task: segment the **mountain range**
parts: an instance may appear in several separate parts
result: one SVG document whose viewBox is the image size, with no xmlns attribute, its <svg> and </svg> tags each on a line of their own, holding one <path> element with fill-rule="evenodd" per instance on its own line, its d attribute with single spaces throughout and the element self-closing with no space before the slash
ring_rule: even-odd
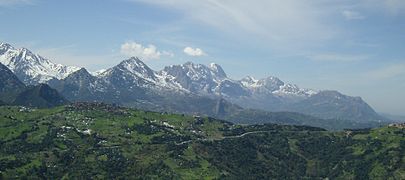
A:
<svg viewBox="0 0 405 180">
<path fill-rule="evenodd" d="M 376 124 L 388 120 L 379 115 L 365 102 L 361 98 L 344 95 L 336 91 L 326 91 L 301 88 L 296 85 L 283 82 L 279 78 L 270 76 L 262 79 L 258 79 L 248 76 L 240 80 L 235 80 L 228 77 L 220 65 L 212 63 L 208 66 L 189 62 L 179 65 L 168 66 L 158 71 L 153 70 L 138 58 L 134 57 L 123 61 L 114 67 L 95 73 L 90 73 L 86 69 L 56 64 L 24 48 L 17 49 L 6 43 L 0 43 L 0 63 L 6 65 L 25 85 L 36 85 L 44 83 L 55 89 L 69 101 L 97 101 L 156 111 L 168 111 L 177 113 L 198 114 L 207 115 L 242 123 L 261 123 L 270 121 L 269 112 L 285 112 L 300 113 L 313 116 L 317 119 L 338 120 L 347 122 L 351 124 L 364 124 L 371 123 Z M 248 113 L 253 116 L 240 119 Z"/>
</svg>

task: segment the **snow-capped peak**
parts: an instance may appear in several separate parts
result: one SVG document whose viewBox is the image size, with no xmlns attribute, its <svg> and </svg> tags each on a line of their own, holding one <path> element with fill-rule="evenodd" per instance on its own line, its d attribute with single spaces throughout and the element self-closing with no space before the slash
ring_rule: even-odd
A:
<svg viewBox="0 0 405 180">
<path fill-rule="evenodd" d="M 172 77 L 174 83 L 178 84 L 184 89 L 186 89 L 192 92 L 208 94 L 215 92 L 215 91 L 221 83 L 223 81 L 227 79 L 226 74 L 219 65 L 215 64 L 211 64 L 208 66 L 201 64 L 195 64 L 191 62 L 187 62 L 180 65 L 173 65 L 165 67 L 163 70 L 159 71 L 159 74 L 167 76 Z"/>
<path fill-rule="evenodd" d="M 59 64 L 55 64 L 50 61 L 49 60 L 31 52 L 31 51 L 25 48 L 16 49 L 10 45 L 5 43 L 0 43 L 0 63 L 5 65 L 25 83 L 29 85 L 33 85 L 40 83 L 45 83 L 50 80 L 54 78 L 58 79 L 62 79 L 66 77 L 73 72 L 78 70 L 81 68 L 66 66 Z"/>
<path fill-rule="evenodd" d="M 248 88 L 256 87 L 259 85 L 257 84 L 259 80 L 258 80 L 251 76 L 246 76 L 246 77 L 240 80 L 240 83 L 244 86 Z"/>
<path fill-rule="evenodd" d="M 218 65 L 213 63 L 211 63 L 209 67 L 205 65 L 201 64 L 195 64 L 191 62 L 187 62 L 179 66 L 186 72 L 186 73 L 188 77 L 195 80 L 202 79 L 210 79 L 215 81 L 219 81 L 227 77 L 226 76 L 226 75 L 222 68 Z"/>
<path fill-rule="evenodd" d="M 209 66 L 212 72 L 214 72 L 214 75 L 220 78 L 226 78 L 227 76 L 225 72 L 224 71 L 221 66 L 215 63 L 210 63 L 210 66 Z"/>
<path fill-rule="evenodd" d="M 259 80 L 257 84 L 262 87 L 265 88 L 270 91 L 274 91 L 280 89 L 281 85 L 282 86 L 286 84 L 278 78 L 273 76 L 269 76 L 269 77 Z"/>
<path fill-rule="evenodd" d="M 118 83 L 116 82 L 112 82 L 111 79 L 117 80 L 119 79 L 123 80 L 121 84 L 126 84 L 132 87 L 135 86 L 143 86 L 145 87 L 171 91 L 173 90 L 184 91 L 184 89 L 175 81 L 173 76 L 163 71 L 157 72 L 148 67 L 146 64 L 136 57 L 132 57 L 128 59 L 121 62 L 117 65 L 111 68 L 106 70 L 101 70 L 103 71 L 96 76 L 99 78 L 101 78 L 110 83 Z"/>
<path fill-rule="evenodd" d="M 4 43 L 0 43 L 0 51 L 3 50 L 15 49 L 9 44 L 5 43 Z"/>
<path fill-rule="evenodd" d="M 138 58 L 136 57 L 130 57 L 132 58 L 123 61 L 115 67 L 112 69 L 116 68 L 130 73 L 134 75 L 139 77 L 151 79 L 155 79 L 155 72 L 151 69 L 143 62 Z"/>
<path fill-rule="evenodd" d="M 269 77 L 258 80 L 250 76 L 247 76 L 239 81 L 243 86 L 253 91 L 261 93 L 270 93 L 279 96 L 311 96 L 317 93 L 318 93 L 318 91 L 307 89 L 299 88 L 297 85 L 293 84 L 289 84 L 285 83 L 278 78 L 273 76 L 269 76 Z"/>
</svg>

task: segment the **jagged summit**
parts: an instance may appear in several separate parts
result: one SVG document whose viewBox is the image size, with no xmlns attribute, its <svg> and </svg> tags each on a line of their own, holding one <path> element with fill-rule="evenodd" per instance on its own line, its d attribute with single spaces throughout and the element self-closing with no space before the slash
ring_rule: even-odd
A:
<svg viewBox="0 0 405 180">
<path fill-rule="evenodd" d="M 131 58 L 121 61 L 120 65 L 121 63 L 134 64 L 135 64 L 139 66 L 146 66 L 146 64 L 141 60 L 139 59 L 141 58 L 135 57 L 129 57 Z"/>
<path fill-rule="evenodd" d="M 85 77 L 90 78 L 88 77 L 93 77 L 93 76 L 88 70 L 84 68 L 80 68 L 80 69 L 72 73 L 67 77 L 65 78 L 74 77 Z"/>
<path fill-rule="evenodd" d="M 226 78 L 227 76 L 225 72 L 221 66 L 215 63 L 210 63 L 210 68 L 215 74 L 217 76 L 221 78 Z"/>
<path fill-rule="evenodd" d="M 222 68 L 218 65 L 213 63 L 208 66 L 201 64 L 196 64 L 190 61 L 180 65 L 174 65 L 165 67 L 162 71 L 169 72 L 167 73 L 176 76 L 183 74 L 195 80 L 202 79 L 213 79 L 218 80 L 222 79 L 227 78 L 226 74 Z"/>
<path fill-rule="evenodd" d="M 1 41 L 0 46 L 0 53 L 3 51 L 5 51 L 9 49 L 14 49 L 11 45 L 7 43 L 2 43 Z"/>
<path fill-rule="evenodd" d="M 155 72 L 150 68 L 142 61 L 139 58 L 135 57 L 130 57 L 132 58 L 123 61 L 115 67 L 113 68 L 117 68 L 121 70 L 127 71 L 137 76 L 142 77 L 148 78 L 155 79 L 155 75 L 154 77 Z"/>
<path fill-rule="evenodd" d="M 75 72 L 74 73 L 87 73 L 87 74 L 91 74 L 89 73 L 86 68 L 81 68 Z M 72 74 L 73 74 L 73 73 Z"/>
<path fill-rule="evenodd" d="M 268 94 L 270 93 L 277 96 L 296 96 L 302 98 L 304 95 L 304 97 L 308 97 L 314 94 L 318 93 L 318 91 L 310 89 L 307 89 L 301 88 L 294 84 L 289 84 L 284 82 L 278 78 L 273 76 L 269 76 L 265 78 L 259 80 L 254 78 L 255 77 L 247 76 L 239 81 L 243 86 L 256 92 L 256 93 L 263 94 Z"/>
<path fill-rule="evenodd" d="M 122 61 L 117 65 L 113 67 L 106 70 L 97 76 L 98 77 L 105 79 L 105 81 L 112 83 L 112 84 L 117 83 L 128 86 L 141 85 L 149 84 L 153 83 L 157 80 L 156 73 L 143 62 L 139 58 L 133 57 Z"/>
<path fill-rule="evenodd" d="M 0 48 L 0 62 L 5 65 L 22 81 L 28 85 L 35 85 L 41 83 L 45 83 L 52 79 L 62 79 L 66 77 L 71 73 L 79 69 L 80 68 L 70 66 L 66 66 L 59 64 L 52 63 L 51 61 L 39 55 L 35 54 L 29 50 L 25 48 L 16 49 L 10 45 L 5 43 L 1 43 Z"/>
<path fill-rule="evenodd" d="M 260 80 L 253 78 L 255 77 L 248 76 L 240 80 L 240 81 L 245 87 L 253 89 L 258 88 L 267 88 L 267 90 L 272 91 L 279 89 L 280 86 L 284 85 L 284 82 L 277 78 L 272 76 L 266 77 L 268 78 L 258 79 Z"/>
<path fill-rule="evenodd" d="M 174 77 L 164 73 L 154 71 L 143 62 L 143 61 L 136 57 L 132 57 L 122 61 L 117 65 L 113 67 L 106 70 L 102 70 L 96 77 L 106 86 L 113 86 L 112 89 L 129 88 L 134 90 L 139 87 L 157 89 L 164 91 L 184 91 L 184 89 L 176 83 L 173 79 Z M 98 89 L 102 89 L 102 87 L 98 87 Z"/>
<path fill-rule="evenodd" d="M 251 86 L 257 83 L 258 81 L 258 80 L 251 76 L 247 76 L 243 78 L 239 81 L 243 84 L 243 85 L 247 87 L 250 86 Z"/>
<path fill-rule="evenodd" d="M 222 81 L 226 80 L 227 78 L 226 74 L 220 66 L 215 64 L 208 66 L 201 64 L 196 64 L 191 62 L 187 62 L 180 65 L 176 65 L 168 66 L 159 72 L 159 74 L 165 75 L 173 78 L 174 82 L 178 84 L 183 88 L 191 92 L 215 95 L 219 94 L 218 88 Z"/>
<path fill-rule="evenodd" d="M 271 84 L 275 84 L 280 85 L 280 86 L 284 84 L 285 83 L 278 78 L 273 76 L 269 76 L 265 78 L 260 80 L 259 83 L 263 84 L 264 85 Z"/>
</svg>

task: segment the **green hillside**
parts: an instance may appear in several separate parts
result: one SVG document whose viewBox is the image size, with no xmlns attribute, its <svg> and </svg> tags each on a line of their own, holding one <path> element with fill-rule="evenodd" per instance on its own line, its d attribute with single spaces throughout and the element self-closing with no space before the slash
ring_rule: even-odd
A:
<svg viewBox="0 0 405 180">
<path fill-rule="evenodd" d="M 77 104 L 49 109 L 32 109 L 4 106 L 0 107 L 0 179 L 22 178 L 33 179 L 37 178 L 58 179 L 117 179 L 121 178 L 132 179 L 297 179 L 317 179 L 321 178 L 338 179 L 405 179 L 405 130 L 400 127 L 385 127 L 376 129 L 339 132 L 328 132 L 323 129 L 304 126 L 264 125 L 241 126 L 210 118 L 148 112 L 102 104 L 77 103 Z"/>
</svg>

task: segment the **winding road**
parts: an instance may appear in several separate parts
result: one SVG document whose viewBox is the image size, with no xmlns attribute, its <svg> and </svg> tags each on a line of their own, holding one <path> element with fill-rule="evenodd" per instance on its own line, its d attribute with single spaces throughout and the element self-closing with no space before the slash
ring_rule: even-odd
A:
<svg viewBox="0 0 405 180">
<path fill-rule="evenodd" d="M 226 136 L 222 137 L 219 139 L 209 139 L 207 138 L 203 139 L 199 138 L 197 139 L 184 141 L 179 143 L 174 143 L 177 145 L 181 145 L 185 144 L 190 143 L 193 141 L 217 141 L 227 139 L 232 139 L 241 138 L 247 135 L 252 134 L 266 133 L 273 132 L 277 132 L 280 130 L 271 130 L 269 131 L 257 131 L 247 132 L 239 135 L 233 136 Z M 290 131 L 293 132 L 298 132 L 296 131 Z M 287 131 L 282 131 L 285 132 Z"/>
</svg>

